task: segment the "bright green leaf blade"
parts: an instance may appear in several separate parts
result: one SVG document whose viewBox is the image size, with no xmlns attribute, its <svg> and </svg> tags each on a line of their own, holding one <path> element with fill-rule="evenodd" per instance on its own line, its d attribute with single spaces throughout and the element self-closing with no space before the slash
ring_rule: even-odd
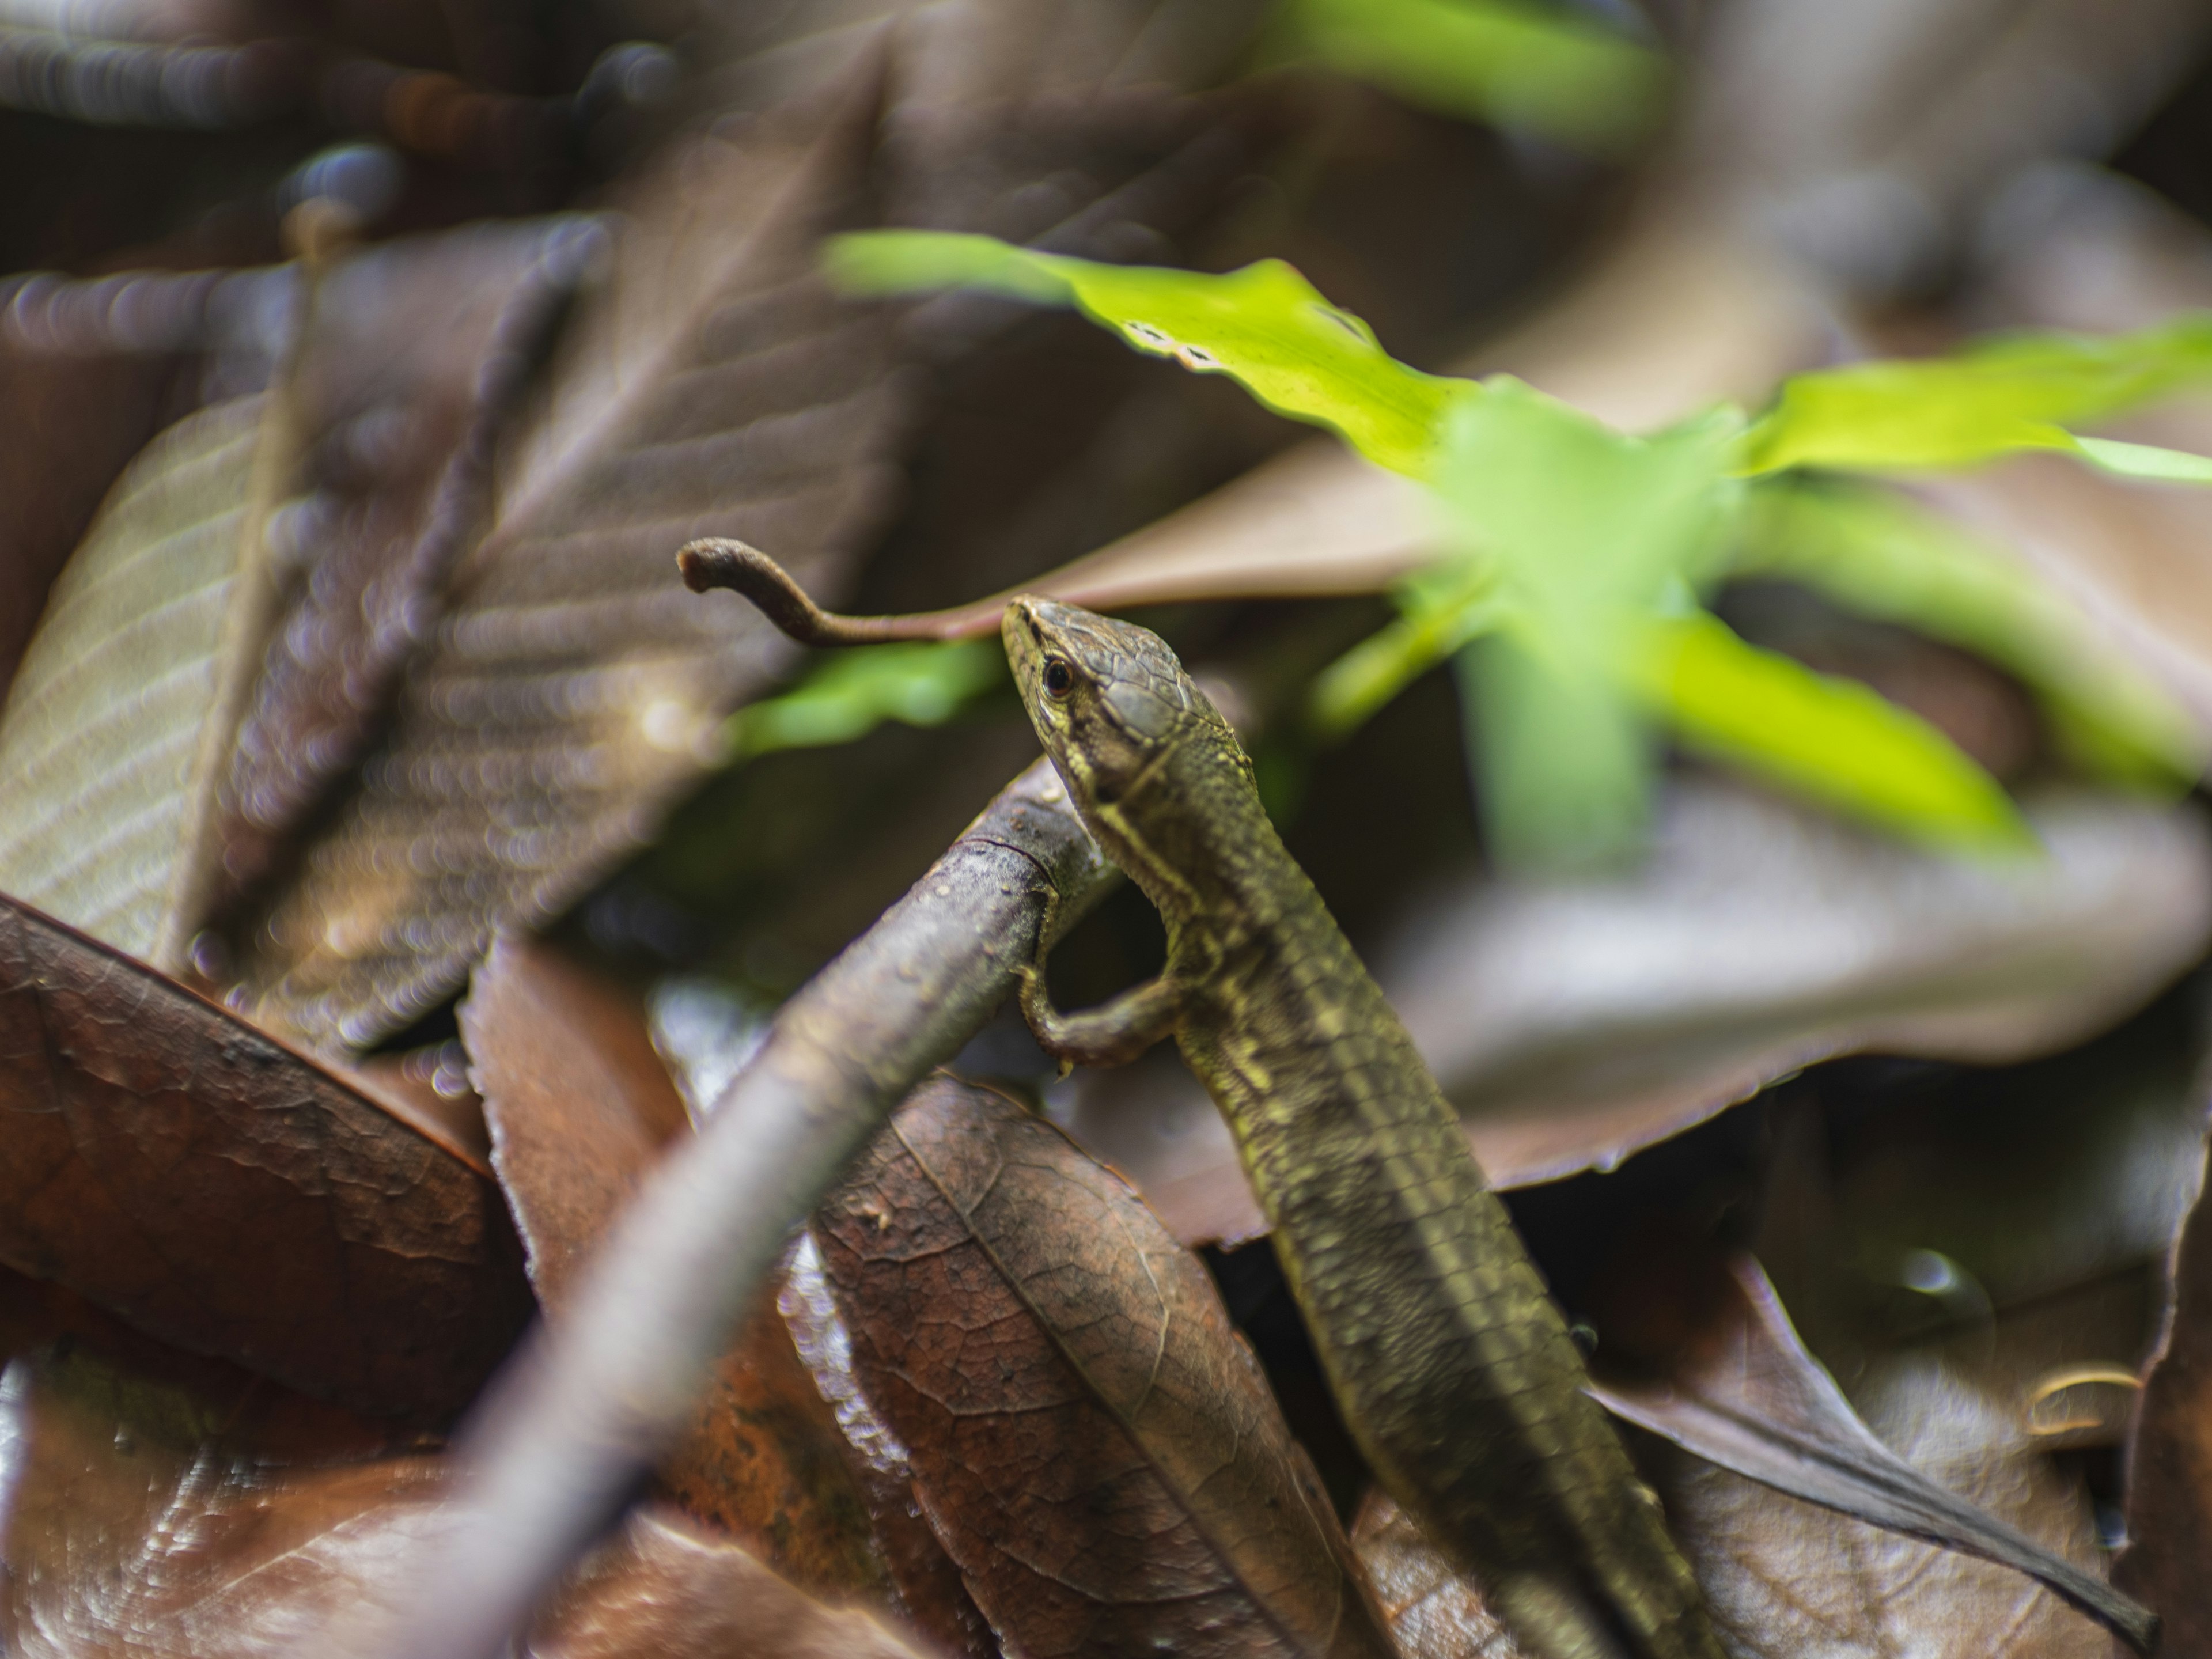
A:
<svg viewBox="0 0 2212 1659">
<path fill-rule="evenodd" d="M 1816 673 L 1789 658 L 1751 647 L 1711 616 L 1652 623 L 1627 660 L 1629 684 L 1690 748 L 1733 763 L 1863 819 L 1931 844 L 1981 850 L 2032 848 L 2035 838 L 2001 787 L 1935 727 L 1861 685 Z"/>
<path fill-rule="evenodd" d="M 943 724 L 974 696 L 995 684 L 1004 674 L 1004 656 L 996 641 L 978 639 L 951 643 L 901 643 L 860 648 L 830 656 L 793 690 L 742 709 L 727 724 L 734 754 L 749 757 L 787 749 L 833 745 L 854 740 L 889 720 L 924 727 Z"/>
<path fill-rule="evenodd" d="M 155 960 L 172 943 L 194 811 L 204 730 L 218 702 L 221 658 L 245 546 L 255 453 L 261 432 L 263 398 L 256 395 L 204 409 L 160 434 L 123 474 L 57 583 L 0 715 L 0 889 L 136 957 Z"/>
<path fill-rule="evenodd" d="M 1437 439 L 1445 411 L 1457 401 L 1480 396 L 1476 382 L 1420 374 L 1388 356 L 1363 320 L 1331 305 L 1288 264 L 1270 259 L 1220 276 L 1152 267 L 1110 265 L 1019 249 L 987 237 L 900 231 L 857 233 L 830 240 L 824 267 L 837 285 L 855 295 L 905 294 L 955 286 L 978 288 L 1037 303 L 1073 302 L 1139 351 L 1171 357 L 1193 372 L 1227 374 L 1274 411 L 1336 431 L 1370 459 L 1398 471 L 1425 477 L 1433 466 Z"/>
<path fill-rule="evenodd" d="M 1292 49 L 1310 52 L 1341 72 L 1378 86 L 1413 104 L 1450 115 L 1486 120 L 1588 149 L 1613 152 L 1647 132 L 1662 110 L 1668 69 L 1662 56 L 1565 9 L 1513 0 L 1290 0 L 1283 20 Z"/>
<path fill-rule="evenodd" d="M 1802 581 L 1862 616 L 1898 623 L 1966 649 L 2018 676 L 2039 698 L 2063 750 L 2078 763 L 2118 782 L 2171 791 L 2188 787 L 2203 770 L 2207 739 L 2188 712 L 2155 681 L 2094 637 L 2072 606 L 2021 563 L 1984 545 L 1954 525 L 1893 492 L 1862 487 L 1775 483 L 1752 490 L 1734 568 L 1737 574 L 1776 576 Z"/>
<path fill-rule="evenodd" d="M 1401 586 L 1397 596 L 1402 615 L 1350 649 L 1315 678 L 1309 698 L 1309 720 L 1316 735 L 1332 743 L 1348 736 L 1419 677 L 1449 659 L 1465 644 L 1498 626 L 1510 613 L 1498 594 L 1498 584 L 1491 568 L 1478 558 L 1442 561 Z"/>
<path fill-rule="evenodd" d="M 1043 257 L 989 236 L 963 233 L 889 231 L 837 235 L 828 240 L 823 250 L 823 269 L 834 285 L 848 293 L 863 295 L 891 295 L 935 292 L 955 287 L 982 288 L 1037 305 L 1060 306 L 1074 303 L 1073 285 Z"/>
<path fill-rule="evenodd" d="M 1643 720 L 1607 677 L 1568 672 L 1509 629 L 1467 647 L 1455 659 L 1488 842 L 1495 857 L 1507 867 L 1558 871 L 1612 862 L 1630 852 L 1644 837 L 1650 815 L 1652 754 Z"/>
<path fill-rule="evenodd" d="M 2006 337 L 1945 359 L 1863 363 L 1801 374 L 1785 382 L 1774 404 L 1746 434 L 1739 467 L 1753 475 L 1798 465 L 1866 470 L 1917 470 L 1969 465 L 2023 450 L 2077 448 L 2067 428 L 2095 422 L 2212 375 L 2212 316 L 2194 315 L 2139 333 L 2106 337 L 2054 334 Z"/>
<path fill-rule="evenodd" d="M 1501 376 L 1486 383 L 1485 398 L 1455 409 L 1447 430 L 1448 464 L 1437 485 L 1463 553 L 1495 570 L 1498 605 L 1510 621 L 1510 633 L 1463 653 L 1462 688 L 1475 699 L 1469 714 L 1493 844 L 1505 860 L 1541 864 L 1593 862 L 1626 851 L 1644 824 L 1650 759 L 1640 717 L 1618 687 L 1616 665 L 1648 616 L 1712 561 L 1739 489 L 1723 476 L 1739 427 L 1729 411 L 1686 423 L 1647 439 L 1632 439 L 1517 381 Z"/>
<path fill-rule="evenodd" d="M 2212 483 L 2212 458 L 2164 447 L 2087 437 L 2076 437 L 2072 446 L 2085 458 L 2101 469 L 2119 476 L 2145 480 L 2195 484 Z"/>
</svg>

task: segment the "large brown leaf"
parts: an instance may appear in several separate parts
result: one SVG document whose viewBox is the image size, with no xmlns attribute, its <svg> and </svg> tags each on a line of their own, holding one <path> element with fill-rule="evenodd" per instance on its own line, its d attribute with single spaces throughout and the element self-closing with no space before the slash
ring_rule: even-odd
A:
<svg viewBox="0 0 2212 1659">
<path fill-rule="evenodd" d="M 245 994 L 268 1018 L 329 1041 L 361 1044 L 405 1022 L 453 988 L 495 931 L 541 923 L 652 832 L 665 809 L 719 760 L 719 720 L 783 660 L 767 629 L 739 601 L 702 602 L 682 586 L 671 553 L 694 535 L 734 535 L 775 550 L 824 588 L 880 514 L 891 478 L 882 463 L 899 399 L 884 316 L 834 302 L 812 270 L 812 246 L 859 185 L 878 97 L 873 62 L 803 108 L 683 140 L 634 198 L 617 235 L 613 276 L 580 317 L 546 404 L 501 469 L 492 528 L 461 564 L 452 607 L 410 673 L 391 738 L 367 765 L 360 787 L 240 960 Z"/>
<path fill-rule="evenodd" d="M 293 378 L 292 397 L 306 441 L 295 490 L 273 514 L 276 539 L 291 556 L 285 608 L 240 726 L 222 791 L 216 841 L 225 890 L 249 885 L 264 872 L 283 836 L 331 782 L 359 758 L 407 654 L 434 627 L 447 576 L 487 506 L 489 456 L 497 421 L 507 412 L 546 321 L 602 236 L 589 221 L 545 225 L 475 225 L 438 236 L 390 242 L 340 264 L 322 282 L 313 331 Z"/>
<path fill-rule="evenodd" d="M 190 1350 L 234 1358 L 303 1390 L 374 1413 L 440 1420 L 463 1407 L 520 1331 L 531 1305 L 514 1239 L 488 1175 L 337 1076 L 147 968 L 13 901 L 0 901 L 0 1260 L 27 1273 L 60 1279 L 138 1326 Z"/>
<path fill-rule="evenodd" d="M 683 1104 L 648 1036 L 642 1011 L 541 945 L 502 938 L 475 975 L 459 1018 L 492 1134 L 493 1158 L 527 1252 L 532 1279 L 551 1318 L 563 1317 L 577 1269 L 595 1251 L 670 1137 L 690 1133 Z M 773 1286 L 720 1359 L 688 1433 L 659 1467 L 661 1486 L 692 1513 L 728 1531 L 776 1571 L 814 1593 L 844 1595 L 878 1590 L 882 1573 L 871 1548 L 866 1516 L 842 1462 L 838 1429 L 777 1314 Z"/>
<path fill-rule="evenodd" d="M 190 842 L 213 784 L 207 729 L 242 642 L 232 629 L 258 520 L 249 496 L 264 432 L 264 397 L 253 395 L 211 406 L 169 428 L 132 463 L 58 579 L 0 714 L 0 791 L 9 808 L 0 825 L 0 886 L 132 954 L 176 969 L 195 918 L 185 914 L 196 878 Z"/>
<path fill-rule="evenodd" d="M 164 1367 L 125 1369 L 82 1349 L 55 1348 L 15 1361 L 0 1386 L 0 1443 L 9 1445 L 9 1501 L 0 1549 L 0 1645 L 24 1659 L 257 1659 L 314 1651 L 334 1618 L 406 1603 L 408 1547 L 434 1547 L 455 1525 L 440 1460 L 410 1455 L 339 1462 L 355 1449 L 327 1436 L 319 1443 L 268 1431 L 279 1414 L 267 1399 L 232 1398 L 180 1382 Z M 915 1650 L 865 1613 L 834 1610 L 805 1595 L 736 1546 L 649 1507 L 585 1563 L 521 1644 L 537 1659 L 716 1659 L 739 1652 L 770 1659 L 915 1659 Z"/>
<path fill-rule="evenodd" d="M 1120 1654 L 1156 1647 L 1200 1654 L 1388 1654 L 1390 1644 L 1309 1461 L 1288 1433 L 1261 1372 L 1195 1260 L 1180 1249 L 1127 1187 L 1044 1123 L 993 1092 L 940 1079 L 921 1088 L 816 1218 L 823 1264 L 850 1326 L 855 1374 L 883 1420 L 909 1450 L 923 1509 L 1004 1643 L 1034 1656 Z"/>
</svg>

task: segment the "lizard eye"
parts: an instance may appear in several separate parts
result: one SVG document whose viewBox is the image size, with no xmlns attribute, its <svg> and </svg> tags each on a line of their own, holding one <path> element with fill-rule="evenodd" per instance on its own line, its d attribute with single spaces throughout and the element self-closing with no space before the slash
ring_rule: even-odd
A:
<svg viewBox="0 0 2212 1659">
<path fill-rule="evenodd" d="M 1042 684 L 1046 694 L 1056 700 L 1066 697 L 1074 688 L 1075 679 L 1073 669 L 1067 662 L 1059 658 L 1048 658 L 1042 665 Z"/>
</svg>

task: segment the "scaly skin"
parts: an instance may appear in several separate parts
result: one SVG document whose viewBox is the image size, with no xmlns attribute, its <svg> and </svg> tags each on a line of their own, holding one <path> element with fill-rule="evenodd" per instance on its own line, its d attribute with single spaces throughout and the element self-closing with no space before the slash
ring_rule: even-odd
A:
<svg viewBox="0 0 2212 1659">
<path fill-rule="evenodd" d="M 1721 1659 L 1696 1583 L 1607 1420 L 1584 1393 L 1583 1360 L 1509 1219 L 1472 1158 L 1461 1126 L 1390 1007 L 1273 828 L 1232 732 L 1157 635 L 1054 601 L 1024 598 L 1008 605 L 1003 631 L 1018 688 L 1047 750 L 1102 847 L 1160 908 L 1170 939 L 1164 974 L 1097 1009 L 1067 1014 L 1052 1009 L 1032 973 L 1023 1006 L 1047 1050 L 1072 1060 L 1114 1064 L 1171 1033 L 1231 1126 L 1291 1285 L 1348 1424 L 1386 1488 L 1478 1577 L 1523 1648 L 1543 1659 L 1634 1652 L 1643 1659 Z"/>
</svg>

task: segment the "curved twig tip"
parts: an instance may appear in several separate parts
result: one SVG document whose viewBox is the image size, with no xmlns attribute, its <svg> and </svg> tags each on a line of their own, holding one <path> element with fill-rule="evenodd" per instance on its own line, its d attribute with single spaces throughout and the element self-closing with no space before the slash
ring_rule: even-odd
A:
<svg viewBox="0 0 2212 1659">
<path fill-rule="evenodd" d="M 868 617 L 843 616 L 822 611 L 780 564 L 755 548 L 734 539 L 708 537 L 685 544 L 676 556 L 685 584 L 696 592 L 725 587 L 743 595 L 782 632 L 799 643 L 816 647 L 846 646 L 899 641 L 958 639 L 995 629 L 1000 601 L 957 610 L 913 615 Z"/>
</svg>

